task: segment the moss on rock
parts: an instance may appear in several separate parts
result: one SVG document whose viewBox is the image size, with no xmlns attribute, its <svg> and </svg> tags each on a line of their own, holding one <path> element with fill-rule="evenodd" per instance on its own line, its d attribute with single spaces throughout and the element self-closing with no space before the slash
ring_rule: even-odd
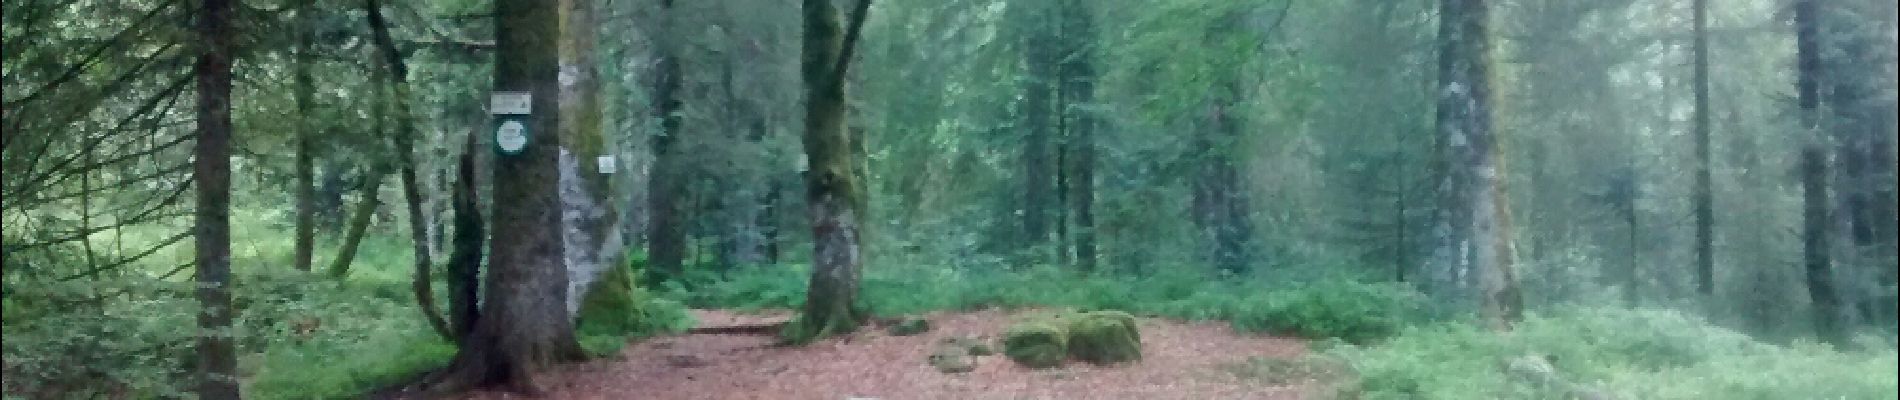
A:
<svg viewBox="0 0 1900 400">
<path fill-rule="evenodd" d="M 1109 364 L 1139 360 L 1141 357 L 1140 336 L 1132 315 L 1118 311 L 1099 311 L 1083 314 L 1069 319 L 1067 343 L 1068 347 L 1067 354 L 1079 360 L 1096 364 Z"/>
<path fill-rule="evenodd" d="M 1015 324 L 1004 334 L 1004 353 L 1011 359 L 1020 364 L 1033 368 L 1046 368 L 1060 366 L 1068 354 L 1068 335 L 1065 325 L 1055 321 L 1032 321 Z"/>
</svg>

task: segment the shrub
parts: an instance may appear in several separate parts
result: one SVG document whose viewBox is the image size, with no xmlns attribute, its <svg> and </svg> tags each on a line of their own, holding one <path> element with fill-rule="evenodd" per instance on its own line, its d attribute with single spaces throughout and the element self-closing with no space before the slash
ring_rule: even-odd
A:
<svg viewBox="0 0 1900 400">
<path fill-rule="evenodd" d="M 1560 310 L 1549 315 L 1531 315 L 1510 334 L 1495 334 L 1465 323 L 1444 323 L 1408 328 L 1387 342 L 1374 347 L 1338 346 L 1326 352 L 1349 360 L 1362 377 L 1360 384 L 1367 399 L 1561 398 L 1563 394 L 1510 377 L 1501 365 L 1504 361 L 1529 355 L 1544 356 L 1563 379 L 1623 398 L 1670 399 L 1894 398 L 1897 355 L 1892 349 L 1861 353 L 1845 353 L 1807 344 L 1784 346 L 1762 343 L 1675 311 L 1584 308 Z"/>
<path fill-rule="evenodd" d="M 1423 298 L 1406 288 L 1391 284 L 1372 284 L 1340 279 L 1325 279 L 1286 289 L 1270 291 L 1240 302 L 1232 312 L 1232 322 L 1237 331 L 1268 332 L 1310 338 L 1338 338 L 1354 343 L 1364 343 L 1396 334 L 1401 326 L 1421 309 Z"/>
</svg>

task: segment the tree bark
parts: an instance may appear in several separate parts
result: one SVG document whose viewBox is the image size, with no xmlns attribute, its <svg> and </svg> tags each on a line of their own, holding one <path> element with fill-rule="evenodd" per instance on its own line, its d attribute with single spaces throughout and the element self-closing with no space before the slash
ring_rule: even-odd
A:
<svg viewBox="0 0 1900 400">
<path fill-rule="evenodd" d="M 237 399 L 241 397 L 236 367 L 236 351 L 231 330 L 233 314 L 230 291 L 230 213 L 231 91 L 232 41 L 235 33 L 231 27 L 232 4 L 230 0 L 203 0 L 197 15 L 197 29 L 202 49 L 194 69 L 198 92 L 196 139 L 194 146 L 193 177 L 197 196 L 194 214 L 196 295 L 201 307 L 198 317 L 198 396 L 203 399 Z"/>
<path fill-rule="evenodd" d="M 568 78 L 561 81 L 562 152 L 560 190 L 564 228 L 562 232 L 565 263 L 569 271 L 569 312 L 578 316 L 582 302 L 595 282 L 620 285 L 631 281 L 621 259 L 622 253 L 618 211 L 611 196 L 610 177 L 617 165 L 617 159 L 610 150 L 614 148 L 601 128 L 602 114 L 598 74 L 594 57 L 597 39 L 594 4 L 593 0 L 561 0 L 562 40 L 559 50 L 562 75 Z"/>
<path fill-rule="evenodd" d="M 1021 244 L 1028 255 L 1024 263 L 1037 263 L 1046 262 L 1044 246 L 1051 232 L 1052 205 L 1060 200 L 1053 195 L 1057 167 L 1051 160 L 1054 156 L 1051 145 L 1056 114 L 1053 109 L 1058 63 L 1061 56 L 1054 46 L 1057 39 L 1047 25 L 1048 7 L 1041 2 L 1036 2 L 1024 11 L 1022 45 L 1026 72 L 1022 112 L 1024 130 L 1022 154 L 1023 176 L 1023 198 L 1021 218 L 1024 236 Z"/>
<path fill-rule="evenodd" d="M 845 129 L 846 109 L 845 85 L 852 53 L 868 13 L 870 0 L 858 0 L 849 28 L 841 26 L 839 12 L 826 0 L 803 0 L 804 36 L 801 68 L 807 99 L 803 141 L 810 169 L 806 173 L 807 195 L 813 233 L 813 270 L 802 315 L 785 329 L 784 336 L 790 343 L 805 343 L 832 335 L 849 333 L 862 324 L 866 316 L 856 305 L 862 258 L 860 243 L 861 221 L 865 198 L 854 160 L 853 138 Z"/>
<path fill-rule="evenodd" d="M 411 111 L 408 86 L 406 80 L 407 68 L 387 28 L 387 21 L 383 18 L 379 0 L 365 0 L 364 4 L 373 38 L 382 56 L 382 76 L 393 89 L 393 99 L 387 100 L 396 123 L 396 130 L 390 138 L 397 156 L 399 180 L 403 191 L 412 243 L 414 273 L 412 287 L 420 310 L 431 327 L 440 335 L 449 340 L 456 338 L 435 306 L 431 274 L 434 267 L 429 246 L 428 217 L 422 210 L 422 195 L 417 178 L 413 142 L 417 134 L 414 118 Z"/>
<path fill-rule="evenodd" d="M 477 386 L 498 385 L 529 394 L 541 392 L 533 381 L 534 374 L 556 362 L 582 359 L 572 320 L 566 311 L 567 277 L 562 262 L 560 196 L 558 191 L 561 130 L 557 47 L 548 45 L 560 41 L 558 3 L 538 0 L 499 0 L 495 2 L 496 34 L 495 90 L 530 92 L 532 115 L 525 116 L 531 140 L 519 154 L 496 157 L 494 169 L 493 220 L 496 236 L 490 243 L 490 255 L 481 314 L 472 333 L 462 343 L 450 366 L 430 382 L 435 393 L 451 392 Z"/>
<path fill-rule="evenodd" d="M 1693 26 L 1694 34 L 1692 48 L 1693 57 L 1694 125 L 1695 186 L 1692 194 L 1695 214 L 1695 274 L 1698 294 L 1702 296 L 1705 303 L 1710 301 L 1714 288 L 1713 219 L 1713 198 L 1711 168 L 1711 141 L 1709 85 L 1709 47 L 1707 34 L 1708 0 L 1693 0 Z"/>
<path fill-rule="evenodd" d="M 1436 241 L 1432 259 L 1436 283 L 1432 289 L 1442 295 L 1455 295 L 1465 273 L 1473 273 L 1479 290 L 1479 311 L 1487 325 L 1496 330 L 1507 331 L 1522 315 L 1522 302 L 1514 270 L 1514 246 L 1503 179 L 1505 172 L 1492 122 L 1491 109 L 1488 10 L 1487 0 L 1441 0 L 1440 29 L 1440 79 L 1438 91 L 1438 129 L 1444 167 L 1437 190 L 1442 200 L 1440 222 L 1434 233 Z"/>
<path fill-rule="evenodd" d="M 682 133 L 681 94 L 683 75 L 677 49 L 680 44 L 669 21 L 656 34 L 658 61 L 653 101 L 656 115 L 661 121 L 661 131 L 650 139 L 653 160 L 648 189 L 649 212 L 646 284 L 656 286 L 678 277 L 683 271 L 686 242 L 685 189 L 685 162 L 674 147 Z M 663 21 L 673 20 L 673 0 L 662 0 Z"/>
<path fill-rule="evenodd" d="M 1816 0 L 1796 0 L 1793 5 L 1797 48 L 1797 101 L 1801 132 L 1797 136 L 1803 143 L 1799 153 L 1799 167 L 1803 198 L 1803 265 L 1814 314 L 1817 337 L 1840 346 L 1846 342 L 1845 328 L 1842 319 L 1841 300 L 1835 287 L 1829 248 L 1829 214 L 1826 181 L 1828 172 L 1825 146 L 1819 124 L 1819 98 L 1818 87 L 1822 72 L 1818 35 L 1819 31 L 1818 6 Z"/>
<path fill-rule="evenodd" d="M 480 313 L 477 303 L 482 255 L 482 246 L 486 239 L 477 190 L 476 152 L 480 150 L 476 138 L 477 131 L 471 130 L 467 136 L 463 153 L 458 157 L 457 170 L 457 181 L 453 189 L 452 202 L 454 233 L 447 269 L 447 278 L 449 302 L 448 315 L 450 330 L 458 344 L 471 333 Z"/>
<path fill-rule="evenodd" d="M 1079 0 L 1065 0 L 1063 4 L 1065 26 L 1063 30 L 1068 55 L 1063 62 L 1065 99 L 1065 111 L 1071 121 L 1067 126 L 1071 131 L 1067 142 L 1071 147 L 1068 153 L 1071 166 L 1067 169 L 1073 175 L 1068 179 L 1072 198 L 1070 208 L 1075 226 L 1073 234 L 1076 267 L 1083 271 L 1095 271 L 1097 263 L 1096 235 L 1093 208 L 1095 193 L 1094 173 L 1097 161 L 1095 138 L 1095 130 L 1099 128 L 1099 117 L 1093 109 L 1096 74 L 1093 61 L 1096 38 L 1091 13 L 1087 2 Z"/>
<path fill-rule="evenodd" d="M 313 261 L 316 208 L 316 196 L 314 182 L 314 143 L 317 134 L 312 129 L 315 85 L 311 72 L 313 41 L 311 32 L 313 19 L 309 14 L 315 12 L 315 7 L 307 7 L 298 10 L 297 45 L 293 62 L 293 96 L 296 103 L 298 119 L 296 126 L 294 173 L 295 179 L 293 191 L 296 199 L 293 267 L 297 270 L 307 272 L 311 270 Z"/>
<path fill-rule="evenodd" d="M 368 173 L 362 177 L 361 188 L 361 199 L 350 215 L 344 238 L 328 270 L 329 275 L 338 279 L 345 278 L 373 219 L 373 214 L 380 205 L 379 188 L 386 173 L 379 167 L 372 167 Z"/>
</svg>

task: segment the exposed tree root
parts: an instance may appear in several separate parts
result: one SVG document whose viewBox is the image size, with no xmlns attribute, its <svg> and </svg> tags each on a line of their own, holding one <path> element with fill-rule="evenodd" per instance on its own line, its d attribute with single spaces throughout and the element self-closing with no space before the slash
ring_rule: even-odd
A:
<svg viewBox="0 0 1900 400">
<path fill-rule="evenodd" d="M 688 329 L 686 334 L 707 334 L 716 335 L 721 334 L 744 335 L 775 335 L 782 331 L 787 322 L 777 322 L 775 323 L 711 327 L 699 327 Z"/>
</svg>

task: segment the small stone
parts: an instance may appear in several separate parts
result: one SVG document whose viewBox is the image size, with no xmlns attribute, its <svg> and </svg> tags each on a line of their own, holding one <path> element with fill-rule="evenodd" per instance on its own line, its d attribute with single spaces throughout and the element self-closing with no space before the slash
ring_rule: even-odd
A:
<svg viewBox="0 0 1900 400">
<path fill-rule="evenodd" d="M 964 373 L 973 371 L 975 367 L 975 359 L 966 352 L 962 347 L 947 343 L 939 343 L 928 358 L 929 363 L 941 372 L 946 373 Z"/>
</svg>

